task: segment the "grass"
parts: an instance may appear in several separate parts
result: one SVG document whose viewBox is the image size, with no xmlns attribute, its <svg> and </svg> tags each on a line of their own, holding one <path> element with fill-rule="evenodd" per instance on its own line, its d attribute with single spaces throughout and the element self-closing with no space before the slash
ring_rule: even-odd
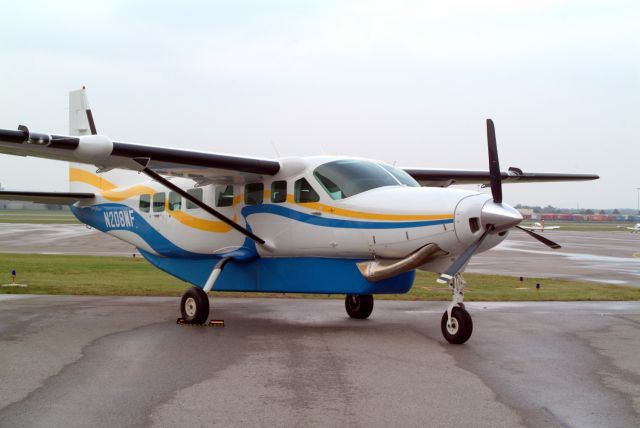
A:
<svg viewBox="0 0 640 428">
<path fill-rule="evenodd" d="M 49 210 L 10 210 L 0 210 L 0 223 L 54 224 L 79 224 L 79 222 L 70 211 L 66 210 L 55 211 Z"/>
<path fill-rule="evenodd" d="M 0 287 L 0 294 L 54 294 L 77 295 L 126 296 L 180 296 L 189 285 L 155 268 L 143 259 L 134 259 L 125 257 L 76 256 L 28 254 L 0 254 L 0 283 L 11 283 L 10 271 L 14 269 L 18 272 L 17 282 L 28 284 L 28 288 Z M 515 277 L 473 274 L 466 274 L 467 285 L 465 299 L 469 301 L 529 301 L 604 300 L 640 300 L 640 288 L 606 285 L 586 282 L 528 278 L 522 285 Z M 378 299 L 413 300 L 450 300 L 450 292 L 435 281 L 436 274 L 419 272 L 413 287 L 409 293 L 400 295 L 377 295 Z M 264 293 L 218 293 L 211 293 L 218 296 L 249 297 L 282 297 L 284 294 Z M 287 294 L 286 297 L 324 298 L 327 295 L 301 295 Z M 536 281 L 543 285 L 539 291 L 534 290 Z"/>
</svg>

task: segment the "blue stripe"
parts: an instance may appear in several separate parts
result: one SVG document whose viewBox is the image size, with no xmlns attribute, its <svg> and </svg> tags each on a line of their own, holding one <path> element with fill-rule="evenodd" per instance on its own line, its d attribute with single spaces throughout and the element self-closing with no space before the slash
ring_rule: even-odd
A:
<svg viewBox="0 0 640 428">
<path fill-rule="evenodd" d="M 308 214 L 291 209 L 281 205 L 266 204 L 245 206 L 242 210 L 242 215 L 246 218 L 253 214 L 266 213 L 280 216 L 305 223 L 323 227 L 362 229 L 384 229 L 411 228 L 447 224 L 452 224 L 454 219 L 447 219 L 423 221 L 401 222 L 390 221 L 386 222 L 371 221 L 349 220 L 330 218 Z"/>
<path fill-rule="evenodd" d="M 202 254 L 190 252 L 177 246 L 170 241 L 149 224 L 137 211 L 126 205 L 120 204 L 111 203 L 95 205 L 90 207 L 81 207 L 71 206 L 72 213 L 82 222 L 105 233 L 110 231 L 121 230 L 129 231 L 138 235 L 156 252 L 164 256 L 196 258 L 211 257 L 211 255 Z M 133 220 L 131 223 L 118 221 L 108 226 L 105 219 L 105 214 L 110 212 L 115 213 L 125 212 Z"/>
<path fill-rule="evenodd" d="M 108 203 L 85 207 L 70 206 L 73 214 L 82 222 L 104 232 L 119 230 L 127 230 L 141 237 L 154 251 L 163 256 L 170 257 L 195 258 L 209 258 L 213 255 L 191 252 L 179 247 L 170 241 L 145 220 L 137 211 L 127 205 L 114 203 Z M 322 227 L 361 229 L 386 229 L 409 228 L 447 224 L 453 223 L 453 219 L 447 219 L 427 221 L 401 222 L 384 222 L 349 220 L 329 218 L 308 214 L 291 209 L 281 205 L 269 204 L 244 206 L 241 212 L 245 219 L 254 214 L 265 213 L 280 216 L 288 219 Z M 249 260 L 258 256 L 255 243 L 247 238 L 240 249 L 233 252 L 233 256 L 238 259 Z M 108 224 L 104 213 L 118 214 L 119 221 Z M 123 216 L 129 216 L 131 223 L 121 221 Z M 251 230 L 249 223 L 245 221 L 249 230 Z M 230 254 L 219 254 L 218 257 Z"/>
</svg>

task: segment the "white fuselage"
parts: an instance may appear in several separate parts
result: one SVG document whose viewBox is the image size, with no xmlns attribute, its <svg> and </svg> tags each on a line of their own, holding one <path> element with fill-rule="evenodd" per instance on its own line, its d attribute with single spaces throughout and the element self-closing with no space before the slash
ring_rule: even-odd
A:
<svg viewBox="0 0 640 428">
<path fill-rule="evenodd" d="M 246 182 L 232 182 L 227 185 L 201 185 L 202 201 L 265 240 L 268 246 L 255 245 L 259 257 L 314 257 L 364 259 L 381 258 L 390 259 L 403 258 L 427 244 L 436 243 L 447 255 L 426 264 L 423 269 L 440 271 L 484 232 L 479 214 L 490 196 L 468 191 L 445 188 L 411 187 L 398 184 L 375 188 L 338 200 L 333 199 L 313 175 L 315 167 L 337 158 L 314 157 L 283 159 L 279 174 Z M 101 191 L 91 203 L 77 203 L 76 208 L 95 214 L 97 225 L 85 218 L 81 220 L 152 254 L 163 255 L 172 249 L 194 255 L 222 255 L 248 246 L 247 238 L 198 207 L 188 207 L 185 199 L 172 195 L 159 183 L 150 181 Z M 303 178 L 312 186 L 319 198 L 314 202 L 296 202 L 297 182 Z M 263 184 L 261 204 L 246 200 L 247 185 Z M 479 251 L 493 247 L 505 238 L 506 233 L 488 236 Z M 278 181 L 278 193 L 284 190 L 282 182 L 286 182 L 286 199 L 274 203 L 271 184 Z M 184 189 L 195 189 L 197 184 L 187 178 L 174 178 L 170 181 Z M 233 203 L 220 207 L 220 193 L 226 190 Z M 232 197 L 227 186 L 233 186 Z"/>
</svg>

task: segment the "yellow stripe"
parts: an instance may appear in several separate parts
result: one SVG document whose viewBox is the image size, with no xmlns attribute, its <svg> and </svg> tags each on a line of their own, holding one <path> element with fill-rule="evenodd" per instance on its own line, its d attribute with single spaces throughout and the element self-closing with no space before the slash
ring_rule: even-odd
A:
<svg viewBox="0 0 640 428">
<path fill-rule="evenodd" d="M 98 175 L 82 169 L 74 168 L 69 168 L 69 181 L 81 182 L 92 186 L 102 190 L 101 195 L 107 199 L 113 201 L 122 201 L 132 197 L 144 194 L 148 194 L 152 195 L 158 192 L 152 188 L 142 185 L 135 185 L 131 187 L 123 189 L 118 189 L 116 185 Z M 222 233 L 230 231 L 232 228 L 224 222 L 207 220 L 190 215 L 180 211 L 172 211 L 168 210 L 168 197 L 165 201 L 165 210 L 175 219 L 186 226 L 205 231 Z M 242 195 L 234 198 L 234 205 L 241 201 Z M 233 222 L 237 222 L 237 216 L 234 214 Z"/>
<path fill-rule="evenodd" d="M 315 202 L 303 203 L 295 203 L 293 194 L 287 194 L 286 202 L 298 205 L 305 208 L 344 217 L 374 220 L 401 221 L 415 221 L 449 219 L 454 219 L 454 214 L 418 215 L 388 214 L 371 213 L 349 210 Z M 75 168 L 69 168 L 69 181 L 79 181 L 93 186 L 103 190 L 102 195 L 107 199 L 114 201 L 122 201 L 131 197 L 143 194 L 155 194 L 155 190 L 147 186 L 137 185 L 121 190 L 116 190 L 116 185 L 97 175 L 87 171 Z M 225 232 L 231 230 L 231 227 L 222 222 L 206 220 L 178 211 L 169 211 L 172 217 L 184 224 L 201 230 Z M 244 194 L 234 195 L 233 206 L 242 203 Z M 263 195 L 265 200 L 270 201 L 270 190 L 265 189 Z M 237 217 L 234 213 L 234 223 Z"/>
<path fill-rule="evenodd" d="M 167 211 L 170 216 L 186 226 L 197 229 L 209 232 L 225 233 L 231 231 L 231 226 L 221 221 L 212 221 L 192 216 L 182 211 Z M 237 216 L 234 214 L 232 221 L 237 223 Z"/>
<path fill-rule="evenodd" d="M 419 215 L 386 214 L 370 213 L 356 211 L 338 208 L 332 206 L 314 202 L 307 203 L 295 203 L 297 205 L 310 209 L 345 217 L 378 220 L 401 221 L 413 221 L 430 220 L 453 219 L 453 214 Z M 287 202 L 294 203 L 294 196 L 288 193 L 287 198 Z"/>
<path fill-rule="evenodd" d="M 113 201 L 122 201 L 132 197 L 144 194 L 149 194 L 151 195 L 157 193 L 153 188 L 147 186 L 141 185 L 136 185 L 131 187 L 120 190 L 114 190 L 104 191 L 100 194 L 107 199 Z"/>
<path fill-rule="evenodd" d="M 80 182 L 88 184 L 101 190 L 112 190 L 118 187 L 117 186 L 104 178 L 88 171 L 76 168 L 69 168 L 69 182 Z"/>
</svg>

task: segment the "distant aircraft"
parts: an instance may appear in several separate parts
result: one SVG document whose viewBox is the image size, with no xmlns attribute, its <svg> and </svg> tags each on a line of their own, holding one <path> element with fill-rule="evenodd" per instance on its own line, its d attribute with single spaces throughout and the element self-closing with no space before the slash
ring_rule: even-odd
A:
<svg viewBox="0 0 640 428">
<path fill-rule="evenodd" d="M 630 227 L 627 227 L 625 228 L 629 230 L 633 233 L 640 233 L 640 223 L 636 223 L 634 226 Z"/>
<path fill-rule="evenodd" d="M 520 226 L 521 228 L 532 231 L 538 231 L 542 232 L 545 230 L 551 230 L 558 229 L 561 227 L 559 226 L 546 226 L 544 225 L 544 221 L 540 222 L 536 222 L 531 226 Z"/>
<path fill-rule="evenodd" d="M 348 316 L 365 320 L 373 311 L 373 294 L 409 292 L 418 269 L 440 273 L 439 281 L 450 285 L 452 300 L 441 319 L 441 330 L 447 341 L 458 344 L 466 342 L 472 334 L 472 319 L 463 304 L 465 283 L 461 275 L 474 253 L 488 250 L 503 241 L 511 229 L 518 228 L 553 249 L 560 245 L 517 225 L 523 220 L 519 212 L 502 201 L 502 182 L 539 182 L 593 180 L 599 176 L 582 174 L 526 173 L 519 169 L 500 170 L 493 121 L 487 120 L 489 171 L 400 168 L 375 160 L 346 157 L 292 157 L 272 160 L 119 142 L 98 134 L 84 89 L 70 92 L 70 136 L 33 132 L 21 124 L 17 130 L 0 130 L 0 153 L 22 156 L 33 156 L 72 162 L 69 170 L 70 192 L 2 191 L 0 198 L 70 205 L 71 211 L 82 222 L 136 246 L 142 255 L 155 266 L 193 285 L 182 297 L 180 307 L 184 321 L 201 325 L 209 317 L 209 290 L 296 293 L 346 294 L 345 305 Z M 454 184 L 490 184 L 492 195 L 445 187 Z M 144 182 L 140 172 L 149 178 Z"/>
</svg>

